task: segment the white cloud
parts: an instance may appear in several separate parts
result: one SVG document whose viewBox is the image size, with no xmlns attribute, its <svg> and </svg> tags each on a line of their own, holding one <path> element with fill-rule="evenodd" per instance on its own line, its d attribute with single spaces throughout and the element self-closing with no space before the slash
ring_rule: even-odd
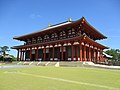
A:
<svg viewBox="0 0 120 90">
<path fill-rule="evenodd" d="M 41 18 L 41 15 L 39 14 L 31 14 L 29 17 L 33 19 L 37 18 Z"/>
</svg>

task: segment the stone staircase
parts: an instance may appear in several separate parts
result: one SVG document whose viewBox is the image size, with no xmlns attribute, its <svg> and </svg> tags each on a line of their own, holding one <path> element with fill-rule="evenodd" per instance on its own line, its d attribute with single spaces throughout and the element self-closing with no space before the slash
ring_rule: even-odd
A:
<svg viewBox="0 0 120 90">
<path fill-rule="evenodd" d="M 92 66 L 88 64 L 93 64 L 95 63 L 87 62 L 82 62 L 78 61 L 80 62 L 72 61 L 68 62 L 70 61 L 62 61 L 58 62 L 54 61 L 50 62 L 51 61 L 21 61 L 16 64 L 21 65 L 27 65 L 40 66 L 51 66 L 60 67 L 58 66 L 67 67 L 81 67 L 88 66 L 86 67 L 90 66 Z"/>
<path fill-rule="evenodd" d="M 73 62 L 60 62 L 60 66 L 67 67 L 78 67 L 83 66 L 83 62 L 77 62 L 71 61 Z"/>
<path fill-rule="evenodd" d="M 47 66 L 45 65 L 49 62 L 39 62 L 38 61 L 37 66 Z"/>
<path fill-rule="evenodd" d="M 57 62 L 51 62 L 47 65 L 45 66 L 55 66 Z"/>
</svg>

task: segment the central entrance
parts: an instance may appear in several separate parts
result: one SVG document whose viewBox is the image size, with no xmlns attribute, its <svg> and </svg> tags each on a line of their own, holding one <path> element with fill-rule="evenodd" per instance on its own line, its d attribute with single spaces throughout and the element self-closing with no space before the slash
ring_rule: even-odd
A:
<svg viewBox="0 0 120 90">
<path fill-rule="evenodd" d="M 35 61 L 35 54 L 32 54 L 32 61 Z"/>
<path fill-rule="evenodd" d="M 48 61 L 50 60 L 50 49 L 48 48 L 46 48 L 45 55 L 45 60 Z"/>
<path fill-rule="evenodd" d="M 31 58 L 33 62 L 35 59 L 35 50 L 32 50 L 32 58 Z"/>
<path fill-rule="evenodd" d="M 66 61 L 66 52 L 63 52 L 63 60 L 62 59 L 62 52 L 60 52 L 60 59 L 61 61 Z"/>
<path fill-rule="evenodd" d="M 62 47 L 60 47 L 60 60 L 62 61 L 66 61 L 67 60 L 66 57 L 66 47 L 63 47 L 63 57 L 62 54 Z M 63 59 L 62 60 L 62 58 L 63 58 Z"/>
<path fill-rule="evenodd" d="M 46 61 L 50 60 L 49 59 L 49 53 L 46 53 Z"/>
</svg>

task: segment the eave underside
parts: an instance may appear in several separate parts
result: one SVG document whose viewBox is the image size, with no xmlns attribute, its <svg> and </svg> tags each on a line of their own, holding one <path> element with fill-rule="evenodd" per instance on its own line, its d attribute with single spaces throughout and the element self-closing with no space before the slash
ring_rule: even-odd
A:
<svg viewBox="0 0 120 90">
<path fill-rule="evenodd" d="M 27 45 L 15 46 L 11 48 L 13 49 L 17 49 L 28 48 L 42 46 L 53 45 L 57 44 L 61 44 L 70 43 L 79 42 L 80 45 L 83 41 L 86 45 L 87 44 L 103 49 L 107 49 L 109 48 L 96 42 L 90 39 L 88 36 L 84 35 L 83 36 L 75 37 L 73 38 L 60 40 L 47 42 L 35 44 Z"/>
</svg>

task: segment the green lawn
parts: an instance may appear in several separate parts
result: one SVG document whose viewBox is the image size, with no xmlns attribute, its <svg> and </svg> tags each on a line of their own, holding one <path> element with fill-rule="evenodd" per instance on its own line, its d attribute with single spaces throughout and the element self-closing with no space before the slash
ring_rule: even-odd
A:
<svg viewBox="0 0 120 90">
<path fill-rule="evenodd" d="M 22 68 L 4 69 L 0 69 L 0 90 L 120 90 L 120 71 L 118 70 L 97 69 L 91 68 L 65 67 L 41 67 L 38 66 L 34 67 Z"/>
</svg>

